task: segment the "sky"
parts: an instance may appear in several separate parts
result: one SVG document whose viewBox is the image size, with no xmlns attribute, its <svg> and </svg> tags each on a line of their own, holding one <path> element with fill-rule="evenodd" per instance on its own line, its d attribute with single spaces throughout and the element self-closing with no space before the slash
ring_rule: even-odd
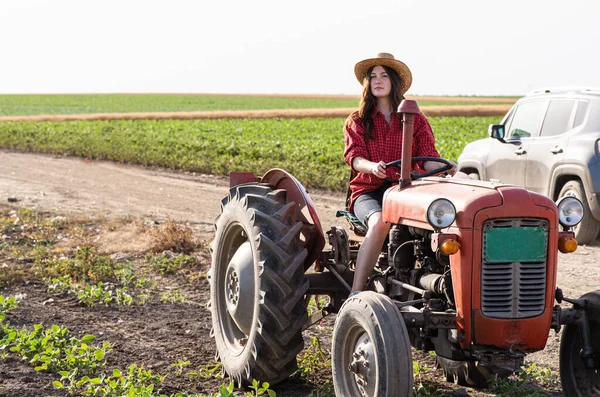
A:
<svg viewBox="0 0 600 397">
<path fill-rule="evenodd" d="M 186 93 L 359 95 L 362 89 L 352 73 L 356 62 L 387 51 L 408 65 L 414 76 L 408 95 L 523 95 L 534 89 L 566 85 L 600 88 L 600 1 L 596 0 L 456 0 L 301 0 L 161 0 L 0 0 L 0 94 L 63 93 Z"/>
</svg>

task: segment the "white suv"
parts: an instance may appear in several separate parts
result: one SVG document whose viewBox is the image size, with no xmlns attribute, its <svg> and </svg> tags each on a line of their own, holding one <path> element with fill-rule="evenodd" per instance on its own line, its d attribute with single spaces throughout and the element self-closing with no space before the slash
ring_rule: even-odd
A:
<svg viewBox="0 0 600 397">
<path fill-rule="evenodd" d="M 575 228 L 576 238 L 580 244 L 586 244 L 595 240 L 600 230 L 600 122 L 600 90 L 562 87 L 535 91 L 518 100 L 499 124 L 490 125 L 489 130 L 490 137 L 469 143 L 464 149 L 458 160 L 458 169 L 469 174 L 473 178 L 523 186 L 529 190 L 544 194 L 555 200 L 568 195 L 576 196 L 584 203 L 585 219 Z"/>
</svg>

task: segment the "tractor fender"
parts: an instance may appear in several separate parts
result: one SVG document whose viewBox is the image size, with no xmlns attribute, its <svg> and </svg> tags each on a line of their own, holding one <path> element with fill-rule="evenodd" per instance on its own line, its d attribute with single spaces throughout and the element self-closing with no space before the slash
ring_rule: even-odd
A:
<svg viewBox="0 0 600 397">
<path fill-rule="evenodd" d="M 325 237 L 320 220 L 313 202 L 305 188 L 296 178 L 286 171 L 281 169 L 271 169 L 264 174 L 262 178 L 255 178 L 252 173 L 234 173 L 230 174 L 230 185 L 251 182 L 259 182 L 268 184 L 273 186 L 277 189 L 287 190 L 286 203 L 294 202 L 296 207 L 295 220 L 303 222 L 304 226 L 302 232 L 305 242 L 305 247 L 308 253 L 304 263 L 305 270 L 309 268 L 319 257 L 325 245 Z"/>
</svg>

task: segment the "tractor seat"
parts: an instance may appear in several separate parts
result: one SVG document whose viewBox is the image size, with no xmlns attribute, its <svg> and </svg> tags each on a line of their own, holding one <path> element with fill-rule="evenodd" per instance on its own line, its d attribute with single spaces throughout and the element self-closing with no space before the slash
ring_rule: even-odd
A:
<svg viewBox="0 0 600 397">
<path fill-rule="evenodd" d="M 367 227 L 355 216 L 351 213 L 346 210 L 337 210 L 336 213 L 336 217 L 343 217 L 347 220 L 350 225 L 350 229 L 358 236 L 365 236 L 367 232 Z"/>
</svg>

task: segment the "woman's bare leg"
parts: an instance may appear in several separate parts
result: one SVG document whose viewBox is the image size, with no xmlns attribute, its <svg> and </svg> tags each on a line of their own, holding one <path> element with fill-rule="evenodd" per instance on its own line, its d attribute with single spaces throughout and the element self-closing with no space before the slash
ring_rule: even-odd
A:
<svg viewBox="0 0 600 397">
<path fill-rule="evenodd" d="M 368 230 L 363 242 L 361 245 L 357 256 L 356 265 L 352 288 L 352 292 L 357 291 L 363 291 L 367 280 L 374 268 L 379 255 L 380 255 L 383 244 L 390 228 L 390 224 L 382 222 L 382 216 L 381 212 L 376 212 L 369 217 L 368 222 Z"/>
</svg>

